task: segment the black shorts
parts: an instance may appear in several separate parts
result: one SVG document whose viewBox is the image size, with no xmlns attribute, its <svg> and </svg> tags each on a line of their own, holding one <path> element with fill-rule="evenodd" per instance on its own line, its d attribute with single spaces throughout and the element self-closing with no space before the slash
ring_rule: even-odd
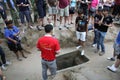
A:
<svg viewBox="0 0 120 80">
<path fill-rule="evenodd" d="M 23 47 L 22 49 L 21 43 L 16 44 L 12 43 L 8 43 L 8 47 L 11 51 L 15 52 L 23 50 Z"/>
<path fill-rule="evenodd" d="M 46 15 L 46 8 L 45 7 L 41 5 L 37 5 L 37 9 L 39 16 L 39 18 L 44 18 Z"/>
<path fill-rule="evenodd" d="M 119 14 L 120 16 L 120 5 L 114 5 L 114 6 L 112 14 L 115 15 Z"/>
<path fill-rule="evenodd" d="M 117 57 L 117 59 L 120 59 L 120 53 Z"/>
<path fill-rule="evenodd" d="M 75 12 L 75 7 L 71 7 L 69 10 L 69 14 L 74 14 Z"/>
<path fill-rule="evenodd" d="M 89 10 L 89 16 L 93 16 L 94 17 L 96 13 L 96 9 L 91 7 Z"/>
</svg>

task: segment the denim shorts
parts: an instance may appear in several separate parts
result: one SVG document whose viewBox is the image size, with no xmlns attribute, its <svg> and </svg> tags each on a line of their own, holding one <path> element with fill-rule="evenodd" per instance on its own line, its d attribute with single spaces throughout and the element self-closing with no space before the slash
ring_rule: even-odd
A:
<svg viewBox="0 0 120 80">
<path fill-rule="evenodd" d="M 120 48 L 119 44 L 115 43 L 117 42 L 115 41 L 113 46 L 115 54 L 118 55 L 120 54 Z"/>
</svg>

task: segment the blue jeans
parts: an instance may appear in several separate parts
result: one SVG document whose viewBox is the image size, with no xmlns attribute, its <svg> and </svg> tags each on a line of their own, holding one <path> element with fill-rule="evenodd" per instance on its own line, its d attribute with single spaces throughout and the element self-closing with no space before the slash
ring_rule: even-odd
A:
<svg viewBox="0 0 120 80">
<path fill-rule="evenodd" d="M 51 73 L 51 75 L 55 75 L 57 70 L 56 60 L 52 61 L 46 61 L 42 59 L 42 76 L 43 80 L 47 80 L 48 76 L 47 78 L 47 70 L 49 69 Z"/>
<path fill-rule="evenodd" d="M 101 45 L 101 52 L 105 52 L 104 40 L 105 38 L 106 32 L 104 32 L 98 31 L 98 35 L 97 46 L 98 51 L 100 48 Z"/>
<path fill-rule="evenodd" d="M 25 16 L 28 23 L 30 22 L 30 11 L 28 10 L 26 11 L 20 11 L 19 14 L 21 22 L 23 25 L 25 23 L 24 16 Z"/>
<path fill-rule="evenodd" d="M 94 39 L 93 44 L 96 44 L 98 40 L 98 33 L 99 33 L 97 29 L 95 29 L 94 32 Z"/>
<path fill-rule="evenodd" d="M 6 63 L 6 61 L 5 54 L 1 46 L 0 47 L 0 54 L 2 62 L 2 63 L 0 61 L 0 66 L 2 66 L 2 64 L 7 64 Z"/>
</svg>

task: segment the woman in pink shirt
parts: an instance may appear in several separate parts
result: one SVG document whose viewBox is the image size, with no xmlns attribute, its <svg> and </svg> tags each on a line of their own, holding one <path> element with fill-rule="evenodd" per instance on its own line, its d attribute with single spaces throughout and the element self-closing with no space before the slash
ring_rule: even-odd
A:
<svg viewBox="0 0 120 80">
<path fill-rule="evenodd" d="M 94 16 L 94 15 L 96 11 L 97 5 L 98 7 L 99 1 L 97 0 L 93 0 L 91 1 L 90 10 L 90 15 Z"/>
<path fill-rule="evenodd" d="M 92 7 L 96 8 L 99 2 L 98 0 L 92 0 L 91 4 L 91 8 Z"/>
</svg>

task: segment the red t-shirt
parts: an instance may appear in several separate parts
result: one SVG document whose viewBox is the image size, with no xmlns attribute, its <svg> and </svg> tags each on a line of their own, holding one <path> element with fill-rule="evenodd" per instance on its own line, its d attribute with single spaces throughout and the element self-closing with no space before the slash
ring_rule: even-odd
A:
<svg viewBox="0 0 120 80">
<path fill-rule="evenodd" d="M 64 8 L 68 6 L 70 4 L 69 0 L 59 0 L 59 6 L 60 8 Z"/>
<path fill-rule="evenodd" d="M 41 50 L 41 57 L 46 60 L 53 60 L 57 57 L 54 56 L 56 55 L 56 51 L 59 51 L 60 50 L 60 46 L 58 40 L 55 38 L 51 36 L 44 36 L 38 39 L 37 48 Z"/>
<path fill-rule="evenodd" d="M 120 0 L 115 0 L 115 4 L 117 5 L 120 5 Z"/>
</svg>

